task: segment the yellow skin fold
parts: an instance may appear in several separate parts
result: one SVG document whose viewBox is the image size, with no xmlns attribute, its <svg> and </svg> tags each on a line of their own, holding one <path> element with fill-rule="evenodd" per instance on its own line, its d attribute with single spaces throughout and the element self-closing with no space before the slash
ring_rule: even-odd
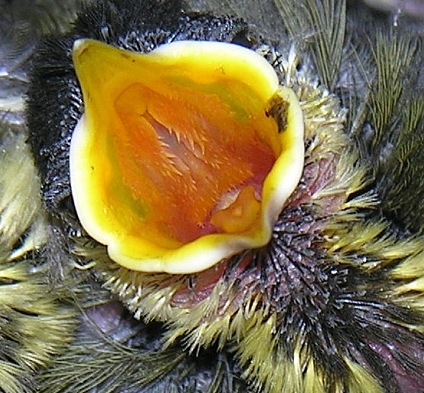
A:
<svg viewBox="0 0 424 393">
<path fill-rule="evenodd" d="M 147 54 L 134 53 L 115 48 L 93 40 L 78 40 L 74 45 L 73 60 L 84 98 L 85 111 L 72 136 L 70 155 L 70 173 L 73 198 L 80 221 L 90 236 L 108 247 L 109 257 L 128 269 L 147 272 L 190 273 L 201 271 L 242 250 L 264 246 L 270 239 L 273 225 L 285 202 L 299 182 L 304 163 L 303 117 L 297 98 L 290 89 L 280 86 L 277 75 L 269 63 L 255 52 L 239 46 L 216 42 L 184 41 L 164 45 Z"/>
</svg>

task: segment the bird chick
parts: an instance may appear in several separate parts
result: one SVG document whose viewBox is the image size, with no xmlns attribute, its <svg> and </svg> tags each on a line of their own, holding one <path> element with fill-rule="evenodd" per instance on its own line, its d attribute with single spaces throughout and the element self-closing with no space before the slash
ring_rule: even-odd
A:
<svg viewBox="0 0 424 393">
<path fill-rule="evenodd" d="M 424 390 L 423 247 L 424 210 L 421 201 L 420 159 L 424 106 L 419 71 L 422 60 L 421 39 L 402 30 L 378 25 L 356 29 L 343 1 L 275 1 L 268 6 L 275 11 L 269 25 L 258 23 L 258 30 L 239 18 L 192 12 L 180 2 L 146 1 L 142 8 L 129 0 L 97 2 L 80 13 L 71 32 L 45 41 L 35 56 L 28 99 L 27 118 L 32 149 L 41 177 L 43 199 L 53 227 L 70 237 L 73 247 L 62 263 L 86 268 L 136 316 L 148 324 L 165 323 L 160 348 L 166 353 L 173 347 L 191 353 L 208 349 L 233 356 L 237 365 L 230 365 L 254 392 L 419 392 Z M 182 90 L 201 86 L 209 95 L 181 103 L 182 94 L 175 86 L 164 94 L 166 82 L 159 80 L 148 86 L 149 65 L 137 75 L 122 68 L 123 87 L 112 85 L 116 73 L 106 74 L 114 56 L 148 65 L 157 54 L 171 52 L 179 41 L 220 42 L 254 53 L 272 66 L 277 82 L 264 104 L 257 105 L 263 123 L 271 121 L 270 134 L 260 134 L 260 141 L 276 140 L 290 132 L 293 122 L 302 130 L 302 147 L 290 160 L 301 157 L 299 176 L 289 177 L 283 169 L 274 180 L 271 169 L 260 175 L 251 167 L 266 160 L 268 150 L 272 169 L 278 164 L 281 152 L 291 149 L 290 140 L 245 154 L 251 161 L 236 160 L 245 140 L 228 144 L 229 153 L 209 137 L 225 135 L 246 111 L 252 123 L 257 118 L 243 105 L 258 100 L 254 89 L 242 94 L 227 89 L 221 96 L 219 82 L 193 82 L 196 75 L 187 62 L 180 73 L 167 78 Z M 210 159 L 220 170 L 204 175 L 214 179 L 198 190 L 199 199 L 208 199 L 207 193 L 217 193 L 194 230 L 186 237 L 186 216 L 200 216 L 190 210 L 196 203 L 195 198 L 170 204 L 170 195 L 188 195 L 173 183 L 163 181 L 164 168 L 176 169 L 175 163 L 203 155 L 207 146 L 215 146 L 219 154 Z M 122 239 L 134 229 L 144 240 L 120 247 L 125 259 L 108 249 L 110 236 L 99 235 L 84 215 L 91 193 L 88 174 L 98 167 L 89 160 L 96 154 L 108 157 L 101 174 L 114 180 L 92 206 L 115 215 L 109 229 L 103 220 L 97 227 Z M 268 208 L 256 205 L 266 199 L 268 188 L 273 191 L 289 179 L 297 181 L 280 203 L 266 241 L 247 243 L 244 236 L 257 222 L 251 218 Z M 111 97 L 95 97 L 95 81 L 88 90 L 85 79 L 96 77 L 95 71 L 88 77 L 80 71 L 84 54 L 97 47 L 108 52 L 106 65 L 96 82 L 108 87 Z M 216 253 L 216 261 L 172 270 L 185 261 L 203 257 L 204 247 L 212 253 L 228 244 L 229 254 Z M 234 170 L 235 182 L 224 190 L 238 190 L 221 205 L 221 177 Z M 166 264 L 141 264 L 146 249 L 163 261 L 162 249 L 172 250 Z M 192 247 L 179 260 L 177 251 L 203 238 L 215 240 L 214 247 L 206 240 L 200 248 Z M 167 149 L 170 166 L 157 164 L 156 146 Z M 231 206 L 250 211 L 237 222 Z M 270 24 L 279 26 L 273 37 L 261 38 L 261 31 L 271 31 Z M 85 152 L 90 130 L 100 133 Z M 210 113 L 216 111 L 225 124 L 213 123 Z M 193 128 L 194 136 L 177 131 L 180 117 L 184 132 Z M 194 62 L 212 61 L 201 51 Z M 244 139 L 254 138 L 256 134 L 239 130 Z M 215 133 L 204 133 L 205 123 L 213 125 Z M 78 39 L 102 41 L 97 43 L 74 44 Z M 229 233 L 237 233 L 237 247 L 233 247 Z M 108 120 L 115 110 L 124 120 Z M 127 132 L 130 126 L 132 133 L 113 136 L 115 129 Z M 72 163 L 85 153 L 83 165 Z M 128 178 L 123 169 L 137 168 Z M 187 165 L 192 175 L 199 163 Z M 162 209 L 167 213 L 149 222 Z M 279 86 L 286 89 L 287 95 L 278 94 Z M 302 116 L 292 115 L 293 108 L 298 108 Z M 236 169 L 248 164 L 251 172 Z M 151 201 L 145 192 L 160 196 Z M 201 109 L 202 100 L 213 104 Z M 105 143 L 101 133 L 111 133 Z M 213 219 L 222 211 L 224 219 Z M 286 166 L 291 174 L 298 168 Z M 227 168 L 218 160 L 226 158 Z M 113 172 L 120 161 L 126 163 Z M 100 192 L 97 177 L 95 191 Z M 165 205 L 159 205 L 161 194 Z"/>
</svg>

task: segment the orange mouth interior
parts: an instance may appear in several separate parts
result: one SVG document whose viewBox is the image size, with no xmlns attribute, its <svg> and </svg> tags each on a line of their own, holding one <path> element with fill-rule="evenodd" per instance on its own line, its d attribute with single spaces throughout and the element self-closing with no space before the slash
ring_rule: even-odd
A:
<svg viewBox="0 0 424 393">
<path fill-rule="evenodd" d="M 111 259 L 136 270 L 181 272 L 191 271 L 189 265 L 194 264 L 197 270 L 203 269 L 244 248 L 264 245 L 270 239 L 272 223 L 287 196 L 297 184 L 303 160 L 303 124 L 301 112 L 295 96 L 289 89 L 280 87 L 274 70 L 264 59 L 252 51 L 230 44 L 203 42 L 182 42 L 166 45 L 148 54 L 130 53 L 93 40 L 79 40 L 75 45 L 73 54 L 76 71 L 83 92 L 85 111 L 72 136 L 70 156 L 71 184 L 76 210 L 83 226 L 90 235 L 108 248 Z M 284 120 L 269 114 L 276 101 L 290 108 Z M 293 125 L 281 131 L 281 120 L 286 123 L 291 117 Z"/>
<path fill-rule="evenodd" d="M 278 129 L 274 119 L 258 116 L 261 109 L 258 102 L 257 118 L 252 118 L 253 114 L 238 109 L 237 93 L 252 95 L 244 85 L 237 86 L 237 91 L 225 101 L 216 91 L 212 93 L 189 87 L 172 86 L 172 96 L 165 96 L 139 84 L 130 85 L 115 101 L 113 106 L 120 121 L 112 134 L 105 135 L 112 155 L 98 155 L 96 165 L 101 173 L 111 171 L 109 186 L 105 188 L 103 198 L 109 199 L 111 205 L 121 205 L 122 197 L 113 190 L 127 190 L 127 214 L 122 218 L 126 221 L 129 213 L 137 218 L 128 230 L 135 234 L 156 232 L 158 241 L 190 242 L 205 234 L 228 232 L 245 232 L 253 226 L 259 214 L 263 180 L 271 169 L 281 148 L 274 137 L 273 146 L 262 134 L 278 135 Z M 217 84 L 215 91 L 222 87 Z M 110 162 L 116 163 L 112 168 Z"/>
</svg>

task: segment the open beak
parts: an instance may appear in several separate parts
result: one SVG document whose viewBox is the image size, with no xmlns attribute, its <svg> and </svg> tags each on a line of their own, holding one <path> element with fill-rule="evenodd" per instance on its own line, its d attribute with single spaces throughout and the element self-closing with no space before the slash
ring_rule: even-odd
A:
<svg viewBox="0 0 424 393">
<path fill-rule="evenodd" d="M 73 51 L 73 61 L 84 99 L 85 112 L 73 133 L 70 154 L 70 169 L 72 193 L 80 221 L 90 236 L 107 247 L 110 258 L 129 269 L 149 272 L 192 273 L 201 271 L 245 249 L 262 247 L 269 242 L 274 224 L 287 199 L 295 189 L 302 173 L 304 160 L 303 117 L 297 98 L 291 89 L 279 85 L 278 77 L 270 64 L 254 51 L 235 45 L 217 42 L 182 41 L 164 45 L 147 54 L 129 52 L 92 40 L 76 40 Z"/>
</svg>

